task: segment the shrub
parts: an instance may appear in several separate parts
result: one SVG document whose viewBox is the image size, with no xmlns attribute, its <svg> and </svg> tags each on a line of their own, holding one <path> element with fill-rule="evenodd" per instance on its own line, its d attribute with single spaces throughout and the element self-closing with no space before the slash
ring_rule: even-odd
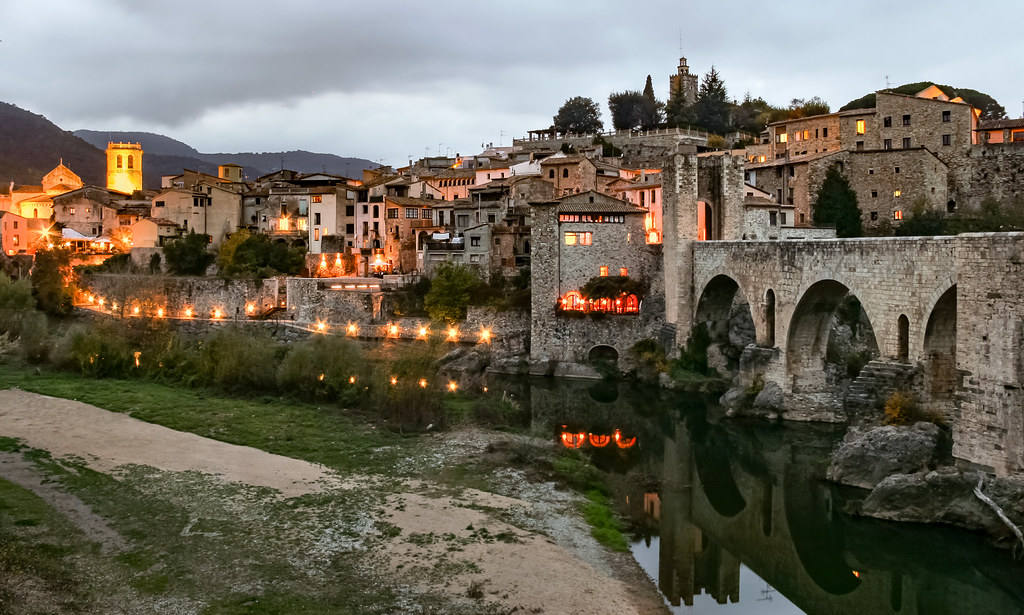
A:
<svg viewBox="0 0 1024 615">
<path fill-rule="evenodd" d="M 200 372 L 201 378 L 230 392 L 257 391 L 272 390 L 276 382 L 275 363 L 275 352 L 278 345 L 268 337 L 253 335 L 232 327 L 218 331 L 207 339 L 200 350 Z"/>
<path fill-rule="evenodd" d="M 627 276 L 596 276 L 587 281 L 580 290 L 581 295 L 588 299 L 615 299 L 623 295 L 634 294 L 639 298 L 643 297 L 647 291 L 647 285 L 644 281 L 631 278 Z"/>
<path fill-rule="evenodd" d="M 72 289 L 67 281 L 71 276 L 69 251 L 57 248 L 50 250 L 41 250 L 36 253 L 34 265 L 32 269 L 31 278 L 33 293 L 39 308 L 47 313 L 60 316 L 69 314 L 73 308 L 72 297 Z"/>
<path fill-rule="evenodd" d="M 431 282 L 430 291 L 425 295 L 424 305 L 427 312 L 433 320 L 452 322 L 464 319 L 474 291 L 481 282 L 474 270 L 465 266 L 445 263 L 440 266 Z"/>
<path fill-rule="evenodd" d="M 711 339 L 706 323 L 700 323 L 693 328 L 685 347 L 681 350 L 680 357 L 674 363 L 673 367 L 679 369 L 704 375 L 708 375 L 708 359 L 707 352 L 711 343 Z"/>
<path fill-rule="evenodd" d="M 345 405 L 352 405 L 358 401 L 358 394 L 367 375 L 363 358 L 357 345 L 350 340 L 333 336 L 317 336 L 308 340 L 294 344 L 290 347 L 277 370 L 277 384 L 280 390 L 304 399 L 327 399 L 337 401 Z M 349 382 L 354 375 L 356 382 Z"/>
<path fill-rule="evenodd" d="M 164 254 L 169 272 L 179 275 L 193 275 L 200 276 L 205 275 L 207 269 L 216 257 L 208 251 L 209 241 L 209 235 L 190 232 L 185 237 L 168 242 L 164 248 Z"/>
<path fill-rule="evenodd" d="M 885 425 L 909 425 L 925 418 L 924 413 L 918 408 L 917 401 L 912 394 L 902 391 L 896 391 L 885 400 Z"/>
<path fill-rule="evenodd" d="M 95 325 L 90 327 L 77 327 L 70 330 L 67 337 L 65 354 L 60 360 L 65 366 L 72 367 L 84 375 L 100 378 L 105 377 L 121 378 L 127 376 L 133 363 L 132 352 L 126 339 L 116 331 L 114 326 L 106 325 Z"/>
</svg>

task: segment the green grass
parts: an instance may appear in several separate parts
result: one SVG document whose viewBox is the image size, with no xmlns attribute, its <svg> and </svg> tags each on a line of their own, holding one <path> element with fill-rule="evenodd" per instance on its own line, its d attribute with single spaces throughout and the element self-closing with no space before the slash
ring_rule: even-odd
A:
<svg viewBox="0 0 1024 615">
<path fill-rule="evenodd" d="M 68 558 L 90 552 L 91 548 L 78 531 L 42 500 L 30 492 L 8 481 L 0 479 L 0 613 L 18 612 L 25 597 L 21 592 L 20 587 L 38 587 L 46 591 L 48 608 L 61 612 L 86 612 L 89 600 L 78 572 Z"/>
<path fill-rule="evenodd" d="M 318 405 L 274 397 L 251 399 L 228 396 L 222 393 L 161 384 L 140 380 L 94 379 L 70 373 L 37 369 L 14 365 L 0 365 L 0 389 L 13 387 L 50 396 L 73 399 L 181 431 L 322 464 L 343 471 L 387 471 L 407 440 L 383 428 L 376 429 L 370 423 L 375 417 L 357 414 L 328 405 Z"/>
<path fill-rule="evenodd" d="M 591 490 L 586 493 L 587 500 L 583 505 L 583 516 L 591 527 L 591 534 L 599 543 L 613 550 L 623 552 L 628 551 L 628 544 L 622 531 L 623 526 L 612 510 L 607 496 L 599 491 Z"/>
</svg>

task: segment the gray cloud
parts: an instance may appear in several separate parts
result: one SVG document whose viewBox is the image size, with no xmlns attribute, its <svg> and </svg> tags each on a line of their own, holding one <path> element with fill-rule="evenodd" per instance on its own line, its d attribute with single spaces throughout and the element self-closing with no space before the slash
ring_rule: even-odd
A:
<svg viewBox="0 0 1024 615">
<path fill-rule="evenodd" d="M 546 125 L 563 100 L 574 95 L 592 96 L 603 105 L 610 91 L 640 87 L 649 72 L 661 97 L 678 58 L 680 33 L 691 68 L 702 73 L 716 64 L 733 97 L 749 91 L 779 105 L 795 97 L 822 96 L 835 107 L 885 84 L 885 74 L 893 84 L 929 79 L 980 89 L 998 98 L 1013 116 L 1020 112 L 1019 58 L 1024 57 L 1024 42 L 1018 37 L 998 37 L 965 25 L 962 2 L 886 2 L 832 3 L 801 0 L 768 6 L 761 2 L 703 3 L 657 1 L 626 5 L 606 0 L 582 3 L 527 1 L 500 4 L 484 2 L 387 3 L 345 2 L 146 2 L 119 0 L 53 0 L 44 13 L 30 0 L 8 0 L 11 15 L 0 46 L 0 98 L 46 115 L 65 128 L 150 129 L 181 138 L 205 150 L 306 148 L 399 161 L 432 146 L 470 151 L 481 143 Z M 1015 14 L 1015 2 L 989 2 L 989 14 Z"/>
</svg>

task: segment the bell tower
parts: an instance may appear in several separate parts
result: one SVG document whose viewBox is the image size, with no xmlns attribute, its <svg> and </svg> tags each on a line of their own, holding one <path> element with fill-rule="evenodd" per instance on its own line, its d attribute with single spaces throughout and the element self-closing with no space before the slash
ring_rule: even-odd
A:
<svg viewBox="0 0 1024 615">
<path fill-rule="evenodd" d="M 107 157 L 107 188 L 113 190 L 128 194 L 142 190 L 142 163 L 143 151 L 140 143 L 108 142 L 106 153 Z"/>
</svg>

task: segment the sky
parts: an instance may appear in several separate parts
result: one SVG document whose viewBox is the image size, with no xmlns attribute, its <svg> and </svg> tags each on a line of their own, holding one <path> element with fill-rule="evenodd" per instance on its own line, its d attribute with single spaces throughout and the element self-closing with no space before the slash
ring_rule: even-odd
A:
<svg viewBox="0 0 1024 615">
<path fill-rule="evenodd" d="M 528 130 L 547 127 L 561 104 L 572 96 L 589 96 L 601 105 L 609 129 L 608 93 L 641 88 L 650 73 L 658 96 L 664 100 L 681 54 L 700 76 L 714 64 L 735 99 L 748 92 L 780 106 L 795 98 L 823 97 L 834 108 L 884 86 L 927 80 L 980 90 L 994 96 L 1012 117 L 1021 117 L 1024 94 L 1024 39 L 1000 26 L 1000 16 L 1018 18 L 1019 0 L 988 0 L 981 16 L 961 1 L 787 0 L 779 2 L 660 1 L 546 0 L 435 2 L 264 1 L 54 0 L 0 0 L 0 100 L 43 115 L 66 130 L 141 130 L 166 134 L 206 152 L 308 150 L 363 158 L 398 166 L 423 155 L 479 153 L 482 144 L 507 145 Z"/>
</svg>

